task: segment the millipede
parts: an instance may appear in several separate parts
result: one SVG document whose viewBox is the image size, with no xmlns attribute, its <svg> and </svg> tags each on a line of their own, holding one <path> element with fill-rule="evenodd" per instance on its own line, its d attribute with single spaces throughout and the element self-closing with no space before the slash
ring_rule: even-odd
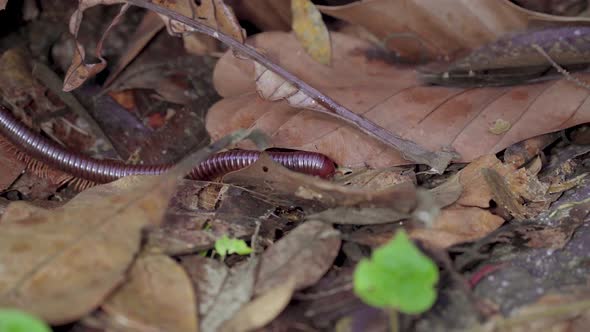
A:
<svg viewBox="0 0 590 332">
<path fill-rule="evenodd" d="M 105 160 L 97 159 L 75 152 L 67 150 L 53 141 L 33 131 L 14 116 L 9 109 L 0 105 L 0 133 L 16 152 L 17 158 L 34 163 L 39 163 L 64 172 L 76 178 L 95 183 L 104 183 L 113 181 L 122 177 L 133 175 L 156 175 L 164 173 L 171 168 L 174 164 L 150 165 L 131 165 L 115 160 Z M 227 173 L 241 169 L 254 163 L 261 155 L 262 151 L 236 149 L 217 153 L 212 155 L 194 168 L 186 177 L 196 180 L 209 180 L 220 177 Z M 272 160 L 294 171 L 324 178 L 329 178 L 335 173 L 335 164 L 331 159 L 320 153 L 304 151 L 266 151 Z"/>
</svg>

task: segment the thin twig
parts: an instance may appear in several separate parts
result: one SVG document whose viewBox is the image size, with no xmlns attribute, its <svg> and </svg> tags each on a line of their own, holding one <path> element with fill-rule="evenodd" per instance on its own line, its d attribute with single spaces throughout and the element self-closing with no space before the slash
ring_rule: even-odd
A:
<svg viewBox="0 0 590 332">
<path fill-rule="evenodd" d="M 577 78 L 572 76 L 569 71 L 568 71 L 561 66 L 554 60 L 551 57 L 542 47 L 537 44 L 533 44 L 532 47 L 548 60 L 551 65 L 561 74 L 565 77 L 565 79 L 577 85 L 586 89 L 590 90 L 590 84 Z"/>
<path fill-rule="evenodd" d="M 145 0 L 127 0 L 128 3 L 150 10 L 184 24 L 202 33 L 217 39 L 228 46 L 262 65 L 295 86 L 305 94 L 329 110 L 329 114 L 355 126 L 366 134 L 400 151 L 405 158 L 415 162 L 429 165 L 435 171 L 442 174 L 452 159 L 456 158 L 458 154 L 445 151 L 432 152 L 412 141 L 404 139 L 360 115 L 353 112 L 311 86 L 269 59 L 252 47 L 242 43 L 228 35 L 191 18 L 182 15 L 172 10 L 155 4 Z"/>
</svg>

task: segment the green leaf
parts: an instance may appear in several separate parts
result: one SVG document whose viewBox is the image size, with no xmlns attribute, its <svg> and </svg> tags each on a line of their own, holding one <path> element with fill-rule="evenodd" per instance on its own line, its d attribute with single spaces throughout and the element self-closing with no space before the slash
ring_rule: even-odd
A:
<svg viewBox="0 0 590 332">
<path fill-rule="evenodd" d="M 29 314 L 22 311 L 10 309 L 0 309 L 0 332 L 51 332 L 49 326 L 39 319 Z"/>
<path fill-rule="evenodd" d="M 215 249 L 220 256 L 225 257 L 226 255 L 233 254 L 246 255 L 251 253 L 252 249 L 248 246 L 244 240 L 238 239 L 232 239 L 225 235 L 224 236 L 216 240 L 215 245 Z"/>
<path fill-rule="evenodd" d="M 434 303 L 436 299 L 436 291 L 434 287 L 439 278 L 438 269 L 435 263 L 418 249 L 409 238 L 405 231 L 400 230 L 390 242 L 374 251 L 370 259 L 362 259 L 357 266 L 354 275 L 354 291 L 363 301 L 372 306 L 383 308 L 392 308 L 408 314 L 416 314 L 428 310 Z"/>
</svg>

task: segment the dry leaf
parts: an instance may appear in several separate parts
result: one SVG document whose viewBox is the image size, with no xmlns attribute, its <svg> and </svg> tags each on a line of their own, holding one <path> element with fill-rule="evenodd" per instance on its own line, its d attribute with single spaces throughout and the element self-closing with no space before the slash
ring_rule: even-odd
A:
<svg viewBox="0 0 590 332">
<path fill-rule="evenodd" d="M 310 0 L 291 0 L 291 9 L 293 17 L 292 28 L 307 53 L 315 60 L 324 65 L 329 65 L 331 61 L 331 54 L 330 35 L 323 21 L 321 14 Z"/>
<path fill-rule="evenodd" d="M 454 244 L 476 240 L 494 231 L 504 223 L 504 219 L 498 216 L 494 215 L 488 211 L 477 207 L 450 207 L 442 210 L 440 215 L 431 228 L 417 228 L 410 230 L 410 237 L 417 239 L 439 248 L 446 248 Z"/>
<path fill-rule="evenodd" d="M 3 272 L 0 276 L 0 306 L 16 307 L 33 313 L 53 324 L 62 324 L 76 320 L 96 308 L 107 294 L 122 281 L 127 268 L 134 258 L 139 248 L 142 228 L 147 225 L 157 225 L 160 221 L 176 183 L 165 177 L 128 177 L 109 184 L 95 187 L 81 193 L 62 207 L 52 210 L 41 209 L 23 202 L 15 202 L 8 207 L 1 220 L 2 230 L 0 234 L 0 259 L 3 263 Z"/>
<path fill-rule="evenodd" d="M 256 36 L 251 42 L 254 46 L 264 49 L 294 74 L 332 97 L 345 106 L 404 138 L 415 142 L 433 151 L 451 147 L 459 153 L 462 161 L 471 161 L 482 155 L 495 153 L 510 145 L 525 139 L 590 121 L 590 92 L 565 80 L 559 80 L 515 87 L 461 89 L 424 86 L 418 84 L 414 70 L 397 68 L 387 63 L 370 58 L 372 47 L 357 39 L 332 32 L 333 60 L 332 67 L 321 66 L 307 56 L 299 56 L 301 50 L 294 36 L 283 33 L 265 33 Z M 290 108 L 287 104 L 263 101 L 254 94 L 253 67 L 251 63 L 238 60 L 228 53 L 218 62 L 214 75 L 215 87 L 225 99 L 214 105 L 207 114 L 207 129 L 212 137 L 218 137 L 237 128 L 259 128 L 270 134 L 272 146 L 323 152 L 342 166 L 369 166 L 377 168 L 408 163 L 398 152 L 366 136 L 359 131 L 323 114 Z M 493 122 L 501 117 L 512 125 L 509 130 L 499 135 L 488 132 Z"/>
<path fill-rule="evenodd" d="M 590 302 L 587 289 L 583 288 L 578 290 L 562 294 L 549 294 L 545 295 L 533 303 L 518 309 L 511 313 L 510 317 L 496 317 L 487 322 L 484 329 L 491 332 L 499 331 L 506 332 L 545 331 L 559 332 L 580 331 L 585 331 L 590 321 Z"/>
<path fill-rule="evenodd" d="M 403 57 L 418 59 L 422 57 L 434 58 L 454 55 L 461 51 L 469 50 L 492 41 L 507 33 L 522 30 L 532 24 L 545 25 L 558 22 L 576 24 L 588 24 L 590 20 L 586 18 L 550 16 L 526 10 L 513 4 L 508 0 L 486 1 L 421 0 L 366 0 L 340 6 L 317 6 L 324 13 L 364 27 L 376 36 L 383 46 Z"/>
<path fill-rule="evenodd" d="M 129 272 L 128 281 L 111 295 L 101 307 L 111 318 L 115 322 L 119 324 L 118 331 L 122 328 L 126 331 L 141 331 L 150 330 L 187 332 L 198 331 L 196 300 L 194 291 L 190 280 L 181 266 L 168 256 L 160 255 L 148 255 L 144 254 L 137 259 Z"/>
<path fill-rule="evenodd" d="M 241 310 L 230 320 L 225 322 L 220 328 L 220 331 L 231 332 L 252 331 L 263 327 L 277 317 L 289 303 L 294 292 L 296 284 L 294 279 L 290 278 L 281 284 L 269 290 L 265 293 L 259 296 L 249 303 L 243 306 Z"/>
<path fill-rule="evenodd" d="M 223 275 L 222 286 L 218 293 L 212 294 L 213 299 L 206 313 L 202 313 L 201 328 L 201 332 L 213 332 L 218 331 L 221 325 L 226 321 L 230 319 L 249 301 L 253 294 L 256 271 L 258 265 L 256 260 L 251 260 L 231 270 L 227 275 Z M 199 276 L 199 280 L 203 279 L 207 280 L 210 276 Z M 200 294 L 199 299 L 204 295 Z M 220 276 L 218 274 L 213 276 Z"/>
<path fill-rule="evenodd" d="M 339 251 L 341 242 L 339 233 L 329 225 L 318 221 L 308 221 L 296 228 L 265 251 L 261 257 L 261 264 L 255 286 L 255 294 L 262 294 L 292 278 L 295 282 L 295 289 L 299 290 L 315 284 L 331 266 Z"/>
</svg>

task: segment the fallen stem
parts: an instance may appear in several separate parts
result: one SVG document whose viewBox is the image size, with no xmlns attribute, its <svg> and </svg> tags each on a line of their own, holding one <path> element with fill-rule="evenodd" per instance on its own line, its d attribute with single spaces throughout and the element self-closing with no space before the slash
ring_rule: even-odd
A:
<svg viewBox="0 0 590 332">
<path fill-rule="evenodd" d="M 436 173 L 442 173 L 453 159 L 457 157 L 456 153 L 444 151 L 430 151 L 414 142 L 404 139 L 360 115 L 353 112 L 311 86 L 269 59 L 252 47 L 239 41 L 224 33 L 195 20 L 169 9 L 145 0 L 127 0 L 128 3 L 150 10 L 184 24 L 202 33 L 217 39 L 237 51 L 264 66 L 295 86 L 305 94 L 329 110 L 331 112 L 321 112 L 334 116 L 355 126 L 366 134 L 400 151 L 405 158 L 411 161 L 429 165 Z"/>
</svg>

